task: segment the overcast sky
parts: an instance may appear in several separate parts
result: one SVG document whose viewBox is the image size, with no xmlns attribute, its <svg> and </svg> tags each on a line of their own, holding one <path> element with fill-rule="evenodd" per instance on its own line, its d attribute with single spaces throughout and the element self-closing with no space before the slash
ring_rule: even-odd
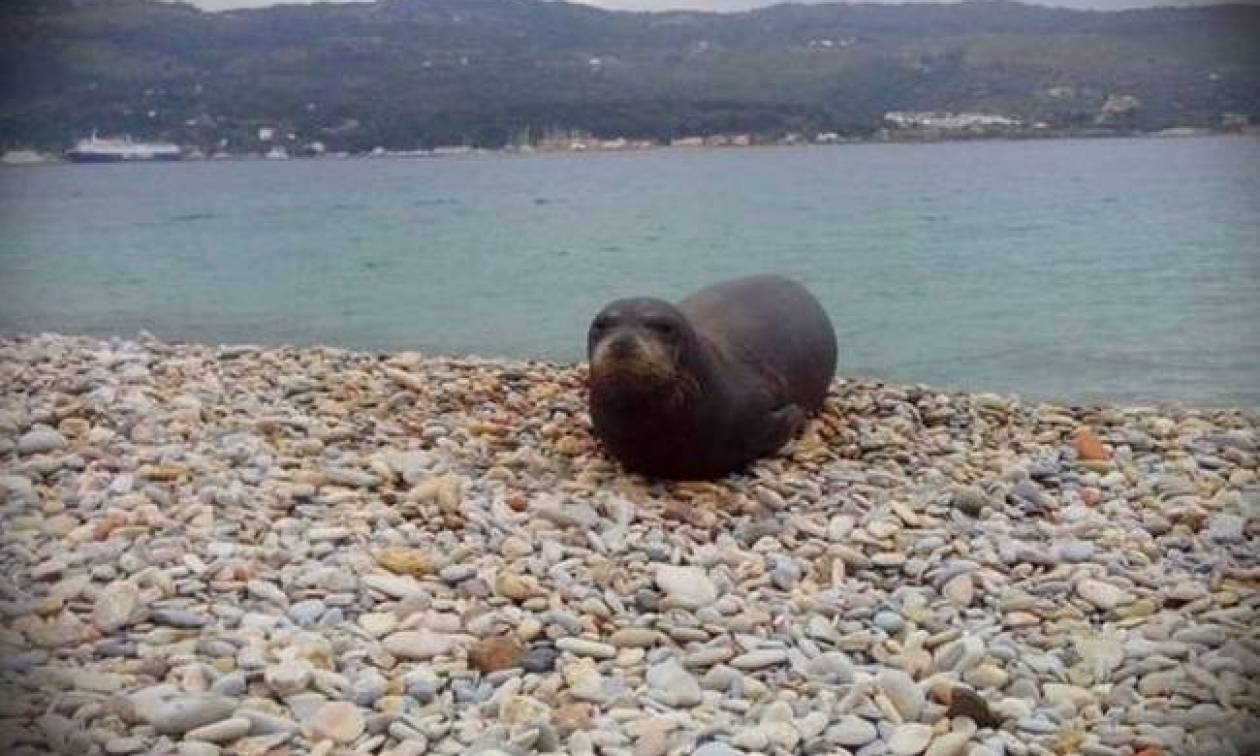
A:
<svg viewBox="0 0 1260 756">
<path fill-rule="evenodd" d="M 773 0 L 587 0 L 588 4 L 611 9 L 653 10 L 680 9 L 708 10 L 715 11 L 738 10 L 774 4 Z M 1038 4 L 1087 9 L 1107 10 L 1164 5 L 1203 5 L 1219 3 L 1223 0 L 1046 0 Z M 276 4 L 276 0 L 189 0 L 192 4 L 207 10 L 220 10 L 229 8 L 258 7 Z M 937 2 L 940 0 L 898 0 L 902 2 Z"/>
</svg>

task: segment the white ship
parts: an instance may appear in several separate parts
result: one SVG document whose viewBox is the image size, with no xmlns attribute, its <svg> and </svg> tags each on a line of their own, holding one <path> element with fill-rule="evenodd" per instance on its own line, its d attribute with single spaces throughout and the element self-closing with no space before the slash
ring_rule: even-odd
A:
<svg viewBox="0 0 1260 756">
<path fill-rule="evenodd" d="M 94 134 L 90 138 L 81 140 L 71 149 L 66 152 L 66 158 L 75 162 L 114 162 L 164 160 L 178 160 L 183 156 L 180 149 L 176 144 L 164 143 L 132 142 L 129 138 L 120 139 L 114 138 L 99 138 Z"/>
</svg>

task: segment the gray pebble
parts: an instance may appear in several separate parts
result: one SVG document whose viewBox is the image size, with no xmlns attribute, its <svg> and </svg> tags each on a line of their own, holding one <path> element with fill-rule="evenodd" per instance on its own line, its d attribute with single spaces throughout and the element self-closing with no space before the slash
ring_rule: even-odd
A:
<svg viewBox="0 0 1260 756">
<path fill-rule="evenodd" d="M 211 686 L 211 692 L 226 697 L 239 697 L 245 694 L 247 687 L 246 680 L 244 674 L 240 672 L 234 672 L 220 676 Z"/>
<path fill-rule="evenodd" d="M 35 428 L 22 435 L 17 442 L 17 447 L 19 454 L 26 455 L 46 453 L 57 451 L 67 448 L 69 444 L 61 433 L 51 428 Z"/>
<path fill-rule="evenodd" d="M 292 604 L 289 608 L 288 615 L 298 625 L 304 627 L 310 627 L 316 624 L 327 608 L 326 604 L 320 599 L 309 599 Z"/>
<path fill-rule="evenodd" d="M 559 651 L 553 647 L 544 645 L 531 647 L 521 658 L 521 666 L 525 671 L 535 673 L 544 673 L 552 670 L 559 655 Z"/>
<path fill-rule="evenodd" d="M 209 616 L 196 612 L 182 609 L 162 608 L 154 608 L 149 611 L 149 620 L 157 624 L 180 628 L 199 628 L 208 624 L 212 621 Z"/>
<path fill-rule="evenodd" d="M 880 628 L 891 635 L 895 635 L 905 628 L 905 623 L 901 616 L 895 612 L 888 610 L 883 610 L 876 613 L 873 622 Z"/>
<path fill-rule="evenodd" d="M 791 589 L 800 579 L 801 575 L 800 569 L 792 559 L 776 559 L 770 574 L 771 581 L 778 589 L 786 591 Z"/>
<path fill-rule="evenodd" d="M 408 673 L 404 679 L 405 688 L 408 695 L 413 697 L 422 702 L 428 702 L 436 696 L 441 684 L 436 675 L 431 670 L 423 669 Z"/>
<path fill-rule="evenodd" d="M 376 701 L 384 695 L 387 688 L 387 681 L 376 669 L 368 669 L 355 678 L 351 688 L 351 699 L 358 705 L 365 708 L 371 708 Z"/>
<path fill-rule="evenodd" d="M 1093 558 L 1095 551 L 1095 547 L 1092 542 L 1080 540 L 1072 540 L 1062 545 L 1059 549 L 1060 558 L 1068 562 L 1078 563 L 1088 561 Z"/>
</svg>

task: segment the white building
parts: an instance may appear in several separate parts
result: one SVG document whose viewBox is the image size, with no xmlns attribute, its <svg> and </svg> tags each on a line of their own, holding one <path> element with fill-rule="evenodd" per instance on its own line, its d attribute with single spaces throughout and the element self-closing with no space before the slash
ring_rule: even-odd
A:
<svg viewBox="0 0 1260 756">
<path fill-rule="evenodd" d="M 992 128 L 1015 127 L 1023 125 L 1020 119 L 1002 115 L 979 113 L 955 113 L 943 111 L 889 111 L 883 119 L 897 128 L 908 129 L 931 129 L 949 131 L 981 130 Z"/>
</svg>

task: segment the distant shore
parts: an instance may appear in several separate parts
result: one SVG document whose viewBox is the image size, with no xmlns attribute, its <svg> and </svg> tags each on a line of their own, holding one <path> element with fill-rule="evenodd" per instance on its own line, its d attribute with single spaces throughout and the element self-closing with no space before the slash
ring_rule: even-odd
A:
<svg viewBox="0 0 1260 756">
<path fill-rule="evenodd" d="M 1248 753 L 1260 750 L 1260 667 L 1252 632 L 1260 618 L 1260 420 L 1244 411 L 1078 407 L 838 379 L 822 414 L 781 454 L 722 480 L 664 485 L 625 474 L 606 459 L 588 432 L 581 366 L 309 348 L 225 347 L 50 335 L 0 339 L 1 568 L 7 577 L 0 601 L 0 750 L 14 754 L 102 748 L 109 753 L 351 749 L 400 755 L 475 753 L 843 753 L 887 743 L 894 753 Z"/>
<path fill-rule="evenodd" d="M 1188 138 L 1216 136 L 1260 136 L 1260 126 L 1237 129 L 1177 127 L 1149 132 L 1127 132 L 1099 128 L 1077 129 L 1032 129 L 977 133 L 904 130 L 888 131 L 865 137 L 848 137 L 832 134 L 771 139 L 752 138 L 745 135 L 719 135 L 681 138 L 667 143 L 647 140 L 605 139 L 577 137 L 535 145 L 511 145 L 499 148 L 485 148 L 459 145 L 409 149 L 388 149 L 381 147 L 361 152 L 317 151 L 295 148 L 292 153 L 280 142 L 263 151 L 204 153 L 196 149 L 186 150 L 181 161 L 222 161 L 336 159 L 435 158 L 474 154 L 586 154 L 628 153 L 661 150 L 740 149 L 774 147 L 814 147 L 871 144 L 920 144 L 995 141 L 1023 141 L 1061 139 Z M 75 162 L 57 154 L 19 148 L 0 154 L 0 166 L 60 164 Z M 114 162 L 171 162 L 167 159 L 162 161 L 139 160 Z"/>
</svg>

